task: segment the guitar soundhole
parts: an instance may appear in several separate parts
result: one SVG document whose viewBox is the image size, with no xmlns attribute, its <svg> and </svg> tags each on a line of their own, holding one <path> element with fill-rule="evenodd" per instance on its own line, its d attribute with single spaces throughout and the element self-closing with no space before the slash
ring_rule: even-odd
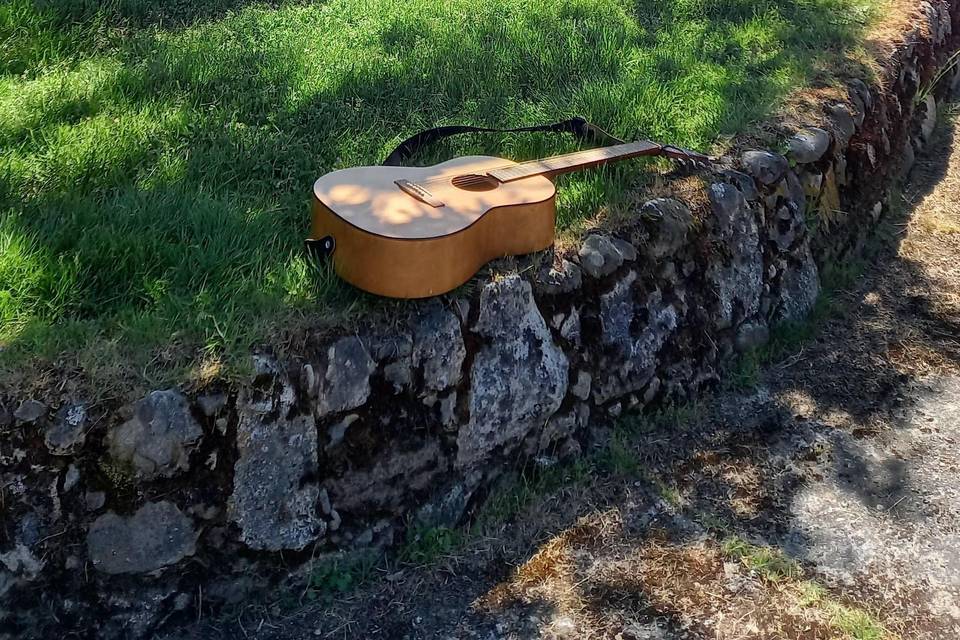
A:
<svg viewBox="0 0 960 640">
<path fill-rule="evenodd" d="M 452 179 L 452 184 L 458 188 L 469 191 L 487 191 L 495 189 L 499 184 L 497 180 L 489 176 L 476 174 L 469 174 L 465 175 L 457 176 Z"/>
</svg>

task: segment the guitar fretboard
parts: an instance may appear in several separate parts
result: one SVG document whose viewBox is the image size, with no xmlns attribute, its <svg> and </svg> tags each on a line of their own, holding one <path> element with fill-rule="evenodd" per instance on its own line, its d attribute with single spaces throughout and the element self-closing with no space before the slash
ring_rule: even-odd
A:
<svg viewBox="0 0 960 640">
<path fill-rule="evenodd" d="M 523 163 L 489 172 L 490 176 L 501 182 L 508 182 L 537 175 L 554 174 L 595 166 L 612 161 L 656 153 L 661 149 L 660 145 L 647 141 L 639 141 L 594 149 L 538 160 Z"/>
</svg>

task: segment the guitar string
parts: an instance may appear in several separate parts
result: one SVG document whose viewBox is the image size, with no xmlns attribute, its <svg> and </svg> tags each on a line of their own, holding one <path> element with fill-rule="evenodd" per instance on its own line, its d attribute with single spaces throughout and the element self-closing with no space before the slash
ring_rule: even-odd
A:
<svg viewBox="0 0 960 640">
<path fill-rule="evenodd" d="M 487 174 L 496 171 L 500 171 L 523 168 L 539 164 L 545 164 L 550 161 L 566 159 L 582 154 L 586 155 L 595 152 L 608 153 L 610 149 L 622 148 L 631 145 L 636 145 L 636 142 L 597 149 L 583 150 L 542 159 L 536 159 L 519 163 L 514 163 L 485 169 Z M 459 176 L 439 176 L 416 182 L 422 185 L 440 182 L 445 182 Z M 479 175 L 480 181 L 486 181 L 489 175 Z M 607 155 L 602 155 L 598 160 L 608 159 Z M 549 167 L 544 172 L 550 171 Z M 608 156 L 611 158 L 616 156 Z"/>
</svg>

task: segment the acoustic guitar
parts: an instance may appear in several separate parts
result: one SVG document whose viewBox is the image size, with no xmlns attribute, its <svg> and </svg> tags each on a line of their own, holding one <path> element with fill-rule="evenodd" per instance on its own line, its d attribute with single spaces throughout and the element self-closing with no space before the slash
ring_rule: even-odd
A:
<svg viewBox="0 0 960 640">
<path fill-rule="evenodd" d="M 521 163 L 488 156 L 462 157 L 428 167 L 369 166 L 334 171 L 315 181 L 313 192 L 312 241 L 331 257 L 335 271 L 345 280 L 364 291 L 395 298 L 419 298 L 443 294 L 468 281 L 484 264 L 498 257 L 526 254 L 548 248 L 555 241 L 555 188 L 551 176 L 630 158 L 659 155 L 695 162 L 707 162 L 706 156 L 648 141 L 638 141 Z"/>
</svg>

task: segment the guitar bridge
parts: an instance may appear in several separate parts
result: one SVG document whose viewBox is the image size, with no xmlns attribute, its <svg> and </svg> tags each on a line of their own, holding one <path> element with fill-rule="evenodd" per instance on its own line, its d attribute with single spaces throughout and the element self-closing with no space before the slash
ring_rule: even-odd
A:
<svg viewBox="0 0 960 640">
<path fill-rule="evenodd" d="M 436 208 L 443 207 L 444 203 L 438 199 L 430 192 L 420 185 L 405 179 L 395 180 L 395 184 L 404 192 L 422 202 Z"/>
</svg>

